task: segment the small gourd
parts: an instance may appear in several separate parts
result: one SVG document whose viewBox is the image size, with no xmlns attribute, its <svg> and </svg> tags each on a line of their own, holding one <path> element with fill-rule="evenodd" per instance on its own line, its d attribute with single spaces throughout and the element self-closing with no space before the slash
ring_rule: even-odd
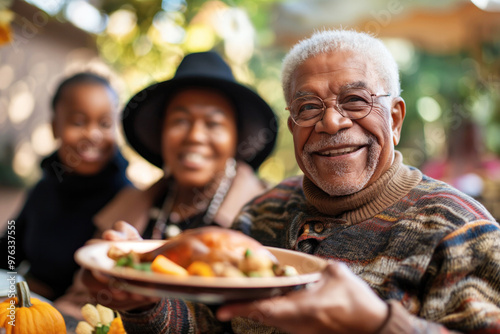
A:
<svg viewBox="0 0 500 334">
<path fill-rule="evenodd" d="M 48 303 L 35 298 L 30 298 L 30 291 L 26 282 L 24 281 L 16 283 L 17 297 L 10 298 L 0 303 L 0 328 L 6 328 L 6 334 L 66 334 L 66 329 L 65 321 L 60 312 Z"/>
</svg>

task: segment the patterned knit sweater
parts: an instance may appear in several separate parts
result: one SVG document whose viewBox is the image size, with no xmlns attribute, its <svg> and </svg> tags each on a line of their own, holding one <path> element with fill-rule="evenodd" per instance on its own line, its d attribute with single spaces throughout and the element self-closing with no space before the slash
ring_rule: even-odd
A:
<svg viewBox="0 0 500 334">
<path fill-rule="evenodd" d="M 468 333 L 500 333 L 500 228 L 482 205 L 446 184 L 422 175 L 419 170 L 404 165 L 400 154 L 396 152 L 394 164 L 377 182 L 356 194 L 339 198 L 330 197 L 318 188 L 308 178 L 298 177 L 288 179 L 247 205 L 233 226 L 258 240 L 265 245 L 296 250 L 343 262 L 356 274 L 369 284 L 376 293 L 391 306 L 391 317 L 380 333 L 447 333 L 453 331 Z M 163 300 L 153 310 L 139 314 L 122 314 L 127 333 L 224 333 L 223 325 L 217 322 L 208 308 L 200 304 L 185 303 L 179 300 Z M 231 322 L 231 330 L 237 333 L 279 333 L 276 329 L 266 327 L 247 319 L 237 318 Z"/>
</svg>

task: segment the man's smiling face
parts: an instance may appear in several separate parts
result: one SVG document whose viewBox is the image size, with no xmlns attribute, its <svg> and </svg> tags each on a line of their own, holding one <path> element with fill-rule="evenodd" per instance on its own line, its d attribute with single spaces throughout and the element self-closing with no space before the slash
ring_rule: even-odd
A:
<svg viewBox="0 0 500 334">
<path fill-rule="evenodd" d="M 382 97 L 375 97 L 373 107 L 369 115 L 359 120 L 352 120 L 343 116 L 332 107 L 336 103 L 326 102 L 327 109 L 322 120 L 309 127 L 299 127 L 289 117 L 288 126 L 293 136 L 295 153 L 298 164 L 306 176 L 325 192 L 333 196 L 340 196 L 352 194 L 368 186 L 380 177 L 392 165 L 394 154 L 394 146 L 398 143 L 405 110 L 404 103 L 400 97 Z M 352 86 L 367 89 L 371 94 L 382 95 L 387 93 L 371 68 L 369 60 L 346 52 L 320 54 L 310 58 L 297 67 L 292 76 L 291 95 L 293 99 L 304 94 L 315 95 L 325 100 L 336 97 L 343 88 Z"/>
</svg>

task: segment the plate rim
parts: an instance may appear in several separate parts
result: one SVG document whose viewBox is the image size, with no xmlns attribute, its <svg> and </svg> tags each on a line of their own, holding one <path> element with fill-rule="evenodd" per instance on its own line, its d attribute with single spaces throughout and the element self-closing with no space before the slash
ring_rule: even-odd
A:
<svg viewBox="0 0 500 334">
<path fill-rule="evenodd" d="M 172 276 L 155 273 L 147 274 L 133 275 L 136 270 L 129 268 L 124 268 L 117 270 L 117 268 L 103 268 L 99 266 L 92 265 L 91 259 L 86 256 L 89 251 L 97 249 L 104 248 L 104 255 L 107 256 L 107 251 L 111 245 L 117 245 L 121 244 L 130 246 L 134 244 L 144 244 L 159 245 L 169 241 L 163 240 L 150 240 L 110 241 L 104 240 L 83 246 L 76 251 L 74 257 L 76 262 L 82 267 L 92 271 L 96 271 L 102 275 L 108 276 L 117 280 L 124 280 L 131 284 L 135 282 L 156 285 L 161 289 L 168 289 L 168 286 L 174 286 L 205 289 L 219 289 L 223 290 L 240 289 L 260 289 L 290 287 L 303 285 L 318 281 L 327 262 L 325 259 L 309 254 L 287 249 L 277 247 L 263 246 L 276 256 L 276 253 L 291 254 L 302 258 L 311 260 L 319 270 L 294 276 L 276 277 L 216 277 L 216 278 L 192 276 L 184 277 Z"/>
</svg>

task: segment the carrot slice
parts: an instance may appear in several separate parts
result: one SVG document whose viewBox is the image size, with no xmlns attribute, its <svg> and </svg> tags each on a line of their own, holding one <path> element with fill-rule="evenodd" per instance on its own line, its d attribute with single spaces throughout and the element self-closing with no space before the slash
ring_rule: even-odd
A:
<svg viewBox="0 0 500 334">
<path fill-rule="evenodd" d="M 166 257 L 162 255 L 158 255 L 151 264 L 151 270 L 154 272 L 178 276 L 187 276 L 189 275 L 186 269 L 177 264 Z"/>
<path fill-rule="evenodd" d="M 205 262 L 201 261 L 194 261 L 188 266 L 187 271 L 189 275 L 198 276 L 211 277 L 215 276 L 215 274 L 212 269 L 210 265 Z"/>
</svg>

